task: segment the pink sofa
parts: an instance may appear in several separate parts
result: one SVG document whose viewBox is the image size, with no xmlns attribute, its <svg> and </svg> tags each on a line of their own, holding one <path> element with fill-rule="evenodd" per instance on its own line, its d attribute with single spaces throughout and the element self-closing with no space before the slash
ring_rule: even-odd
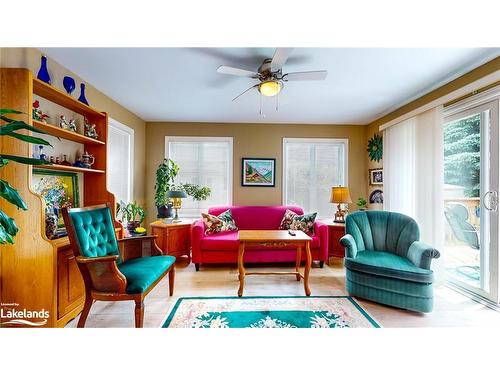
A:
<svg viewBox="0 0 500 375">
<path fill-rule="evenodd" d="M 237 263 L 238 242 L 237 237 L 237 231 L 223 232 L 212 235 L 205 235 L 203 222 L 201 219 L 193 223 L 191 235 L 192 259 L 198 272 L 200 264 L 217 263 Z M 218 215 L 230 208 L 237 227 L 244 230 L 278 230 L 286 208 L 302 216 L 303 211 L 300 207 L 292 206 L 228 206 L 226 207 L 212 207 L 207 212 L 213 215 Z M 296 251 L 294 247 L 275 249 L 250 247 L 245 250 L 245 263 L 295 262 Z M 328 226 L 316 221 L 314 227 L 314 233 L 312 237 L 311 252 L 313 260 L 319 260 L 321 268 L 328 256 Z M 306 258 L 304 253 L 302 259 Z"/>
</svg>

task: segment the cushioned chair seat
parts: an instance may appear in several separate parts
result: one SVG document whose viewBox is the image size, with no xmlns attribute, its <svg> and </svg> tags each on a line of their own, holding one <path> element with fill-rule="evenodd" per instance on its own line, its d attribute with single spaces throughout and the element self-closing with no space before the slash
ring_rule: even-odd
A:
<svg viewBox="0 0 500 375">
<path fill-rule="evenodd" d="M 120 272 L 123 273 L 127 280 L 127 287 L 126 292 L 129 294 L 133 294 L 142 293 L 148 289 L 159 277 L 162 274 L 175 262 L 175 257 L 166 255 L 168 256 L 156 256 L 132 259 L 118 265 Z"/>
<path fill-rule="evenodd" d="M 361 272 L 408 281 L 423 283 L 433 283 L 433 271 L 417 267 L 408 259 L 392 253 L 383 251 L 360 251 L 355 258 L 345 257 L 345 267 L 351 270 Z"/>
<path fill-rule="evenodd" d="M 239 244 L 238 239 L 238 231 L 227 231 L 206 236 L 201 240 L 201 245 L 204 250 L 211 251 L 238 251 Z M 320 240 L 318 235 L 312 235 L 311 248 L 318 248 L 320 245 Z M 248 245 L 245 250 L 260 249 L 263 247 L 257 246 L 259 247 Z M 295 249 L 294 245 L 289 247 L 284 247 L 281 249 Z"/>
</svg>

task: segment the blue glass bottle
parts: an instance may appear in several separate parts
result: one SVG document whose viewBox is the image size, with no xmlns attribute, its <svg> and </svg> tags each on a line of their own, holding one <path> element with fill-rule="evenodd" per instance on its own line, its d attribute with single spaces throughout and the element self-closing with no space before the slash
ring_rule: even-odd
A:
<svg viewBox="0 0 500 375">
<path fill-rule="evenodd" d="M 85 96 L 85 84 L 83 83 L 82 82 L 80 86 L 81 88 L 81 93 L 79 99 L 78 97 L 78 101 L 79 101 L 87 105 L 89 105 L 89 104 Z"/>
<path fill-rule="evenodd" d="M 41 57 L 41 65 L 39 70 L 37 76 L 38 79 L 49 84 L 51 83 L 51 79 L 47 68 L 47 57 L 43 55 Z"/>
</svg>

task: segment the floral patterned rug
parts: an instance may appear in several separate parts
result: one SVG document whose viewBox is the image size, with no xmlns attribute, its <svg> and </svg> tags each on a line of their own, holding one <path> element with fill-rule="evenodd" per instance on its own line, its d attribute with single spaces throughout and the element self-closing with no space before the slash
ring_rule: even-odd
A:
<svg viewBox="0 0 500 375">
<path fill-rule="evenodd" d="M 177 302 L 164 323 L 162 328 L 358 328 L 381 327 L 351 296 L 322 296 L 320 297 L 196 297 L 180 298 Z"/>
</svg>

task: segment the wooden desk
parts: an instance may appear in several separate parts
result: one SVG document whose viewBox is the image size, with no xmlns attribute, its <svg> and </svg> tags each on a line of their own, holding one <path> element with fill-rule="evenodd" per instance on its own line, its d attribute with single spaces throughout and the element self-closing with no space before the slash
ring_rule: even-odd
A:
<svg viewBox="0 0 500 375">
<path fill-rule="evenodd" d="M 275 275 L 292 274 L 296 276 L 296 280 L 304 279 L 304 287 L 306 296 L 310 296 L 311 292 L 309 286 L 309 276 L 312 260 L 310 249 L 311 238 L 301 231 L 293 231 L 295 236 L 290 235 L 287 230 L 239 230 L 238 235 L 239 244 L 238 261 L 239 279 L 240 283 L 238 291 L 238 295 L 240 298 L 243 294 L 245 276 L 250 275 Z M 296 246 L 296 268 L 295 272 L 246 272 L 244 265 L 244 253 L 246 244 L 257 244 L 264 247 L 272 247 L 277 248 L 292 245 Z M 304 274 L 300 273 L 300 266 L 303 247 L 305 248 L 306 256 L 306 261 Z"/>
<path fill-rule="evenodd" d="M 188 256 L 188 264 L 191 260 L 191 230 L 192 220 L 183 220 L 177 223 L 167 223 L 162 220 L 158 220 L 150 224 L 152 234 L 157 236 L 156 243 L 165 254 L 172 255 L 177 257 L 184 256 Z"/>
<path fill-rule="evenodd" d="M 340 241 L 341 237 L 345 235 L 345 223 L 337 223 L 330 219 L 325 219 L 320 221 L 329 226 L 328 247 L 328 264 L 330 264 L 329 261 L 330 257 L 344 258 L 345 252 L 344 248 L 340 245 Z"/>
</svg>

